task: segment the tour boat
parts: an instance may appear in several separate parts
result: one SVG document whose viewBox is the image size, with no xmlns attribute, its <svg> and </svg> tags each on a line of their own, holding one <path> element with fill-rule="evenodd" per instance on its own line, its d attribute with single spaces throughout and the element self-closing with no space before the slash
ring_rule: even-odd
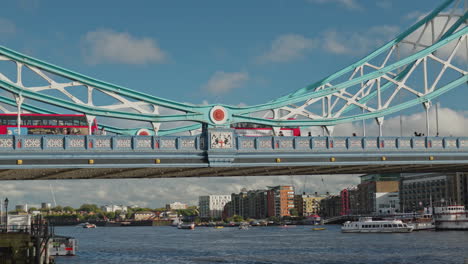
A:
<svg viewBox="0 0 468 264">
<path fill-rule="evenodd" d="M 413 231 L 427 230 L 431 230 L 435 229 L 435 225 L 434 222 L 430 221 L 429 222 L 425 222 L 411 221 L 413 222 L 408 222 L 407 225 L 413 227 Z"/>
<path fill-rule="evenodd" d="M 402 219 L 408 226 L 412 226 L 413 227 L 413 231 L 427 230 L 431 230 L 435 229 L 435 223 L 433 220 L 433 215 L 431 214 L 424 214 L 420 215 L 416 215 L 414 216 L 410 219 Z"/>
<path fill-rule="evenodd" d="M 405 223 L 400 220 L 385 220 L 373 221 L 371 217 L 363 217 L 358 219 L 360 221 L 351 222 L 349 221 L 345 222 L 341 228 L 342 233 L 407 233 L 413 231 L 413 227 L 409 226 Z"/>
<path fill-rule="evenodd" d="M 468 211 L 466 211 L 464 206 L 460 205 L 451 205 L 453 206 L 434 207 L 434 215 L 435 225 L 436 229 L 441 230 L 468 230 Z"/>
</svg>

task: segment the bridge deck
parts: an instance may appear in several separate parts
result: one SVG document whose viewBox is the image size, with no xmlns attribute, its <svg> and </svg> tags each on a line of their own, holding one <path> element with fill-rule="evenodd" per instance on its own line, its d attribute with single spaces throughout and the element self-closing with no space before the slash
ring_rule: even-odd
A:
<svg viewBox="0 0 468 264">
<path fill-rule="evenodd" d="M 389 173 L 398 172 L 445 172 L 468 171 L 468 138 L 418 137 L 410 138 L 378 137 L 233 137 L 231 144 L 220 146 L 213 145 L 209 137 L 196 136 L 191 137 L 67 136 L 50 135 L 34 136 L 5 136 L 0 136 L 0 180 L 65 179 L 147 178 L 235 176 L 337 174 Z"/>
</svg>

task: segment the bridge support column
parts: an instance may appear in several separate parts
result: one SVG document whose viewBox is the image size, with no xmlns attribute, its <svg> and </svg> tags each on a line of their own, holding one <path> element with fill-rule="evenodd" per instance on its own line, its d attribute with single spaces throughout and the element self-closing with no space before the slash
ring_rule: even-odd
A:
<svg viewBox="0 0 468 264">
<path fill-rule="evenodd" d="M 152 124 L 151 122 L 153 129 L 155 137 L 156 136 L 158 135 L 158 132 L 160 128 L 161 124 L 161 123 L 152 122 Z"/>
<path fill-rule="evenodd" d="M 376 121 L 379 127 L 379 137 L 382 137 L 383 135 L 383 129 L 384 117 L 379 117 L 375 119 L 377 120 Z"/>
<path fill-rule="evenodd" d="M 22 104 L 24 101 L 24 97 L 20 94 L 19 96 L 15 96 L 15 98 L 17 106 L 17 130 L 18 130 L 17 134 L 20 135 L 21 135 L 21 108 Z"/>
<path fill-rule="evenodd" d="M 431 101 L 426 101 L 428 102 L 424 102 L 423 105 L 425 109 L 426 115 L 426 136 L 429 136 L 430 129 L 429 118 L 429 110 L 432 104 Z"/>
<path fill-rule="evenodd" d="M 88 135 L 92 135 L 92 125 L 95 119 L 95 116 L 90 115 L 86 115 L 86 119 L 88 124 Z"/>
</svg>

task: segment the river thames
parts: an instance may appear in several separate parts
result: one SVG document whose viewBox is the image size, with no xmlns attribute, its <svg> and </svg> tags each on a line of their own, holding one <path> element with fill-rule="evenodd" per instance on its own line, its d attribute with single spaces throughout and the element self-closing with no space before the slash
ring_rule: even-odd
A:
<svg viewBox="0 0 468 264">
<path fill-rule="evenodd" d="M 57 263 L 100 263 L 105 264 L 126 263 L 192 263 L 196 264 L 225 263 L 265 264 L 272 263 L 314 263 L 327 264 L 350 263 L 354 264 L 363 263 L 383 264 L 406 263 L 410 264 L 423 263 L 459 264 L 468 259 L 468 232 L 458 231 L 424 231 L 402 234 L 344 234 L 340 232 L 340 227 L 332 225 L 321 231 L 313 231 L 311 226 L 300 226 L 288 228 L 273 227 L 253 227 L 248 230 L 243 230 L 233 227 L 218 229 L 207 227 L 198 227 L 194 230 L 182 230 L 172 227 L 99 227 L 95 229 L 85 229 L 77 227 L 56 227 L 55 232 L 59 235 L 74 236 L 78 241 L 77 257 L 56 257 Z"/>
</svg>

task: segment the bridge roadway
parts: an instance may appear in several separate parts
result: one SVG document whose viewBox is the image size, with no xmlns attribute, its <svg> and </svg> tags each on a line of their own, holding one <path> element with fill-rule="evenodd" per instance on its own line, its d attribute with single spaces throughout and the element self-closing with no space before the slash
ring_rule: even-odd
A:
<svg viewBox="0 0 468 264">
<path fill-rule="evenodd" d="M 94 136 L 50 135 L 0 136 L 0 180 L 78 179 L 156 178 L 189 177 L 294 175 L 387 173 L 402 172 L 445 172 L 468 171 L 468 138 L 464 137 L 247 137 L 235 136 L 233 131 L 228 129 L 213 129 L 200 136 L 161 137 L 131 136 Z"/>
</svg>

